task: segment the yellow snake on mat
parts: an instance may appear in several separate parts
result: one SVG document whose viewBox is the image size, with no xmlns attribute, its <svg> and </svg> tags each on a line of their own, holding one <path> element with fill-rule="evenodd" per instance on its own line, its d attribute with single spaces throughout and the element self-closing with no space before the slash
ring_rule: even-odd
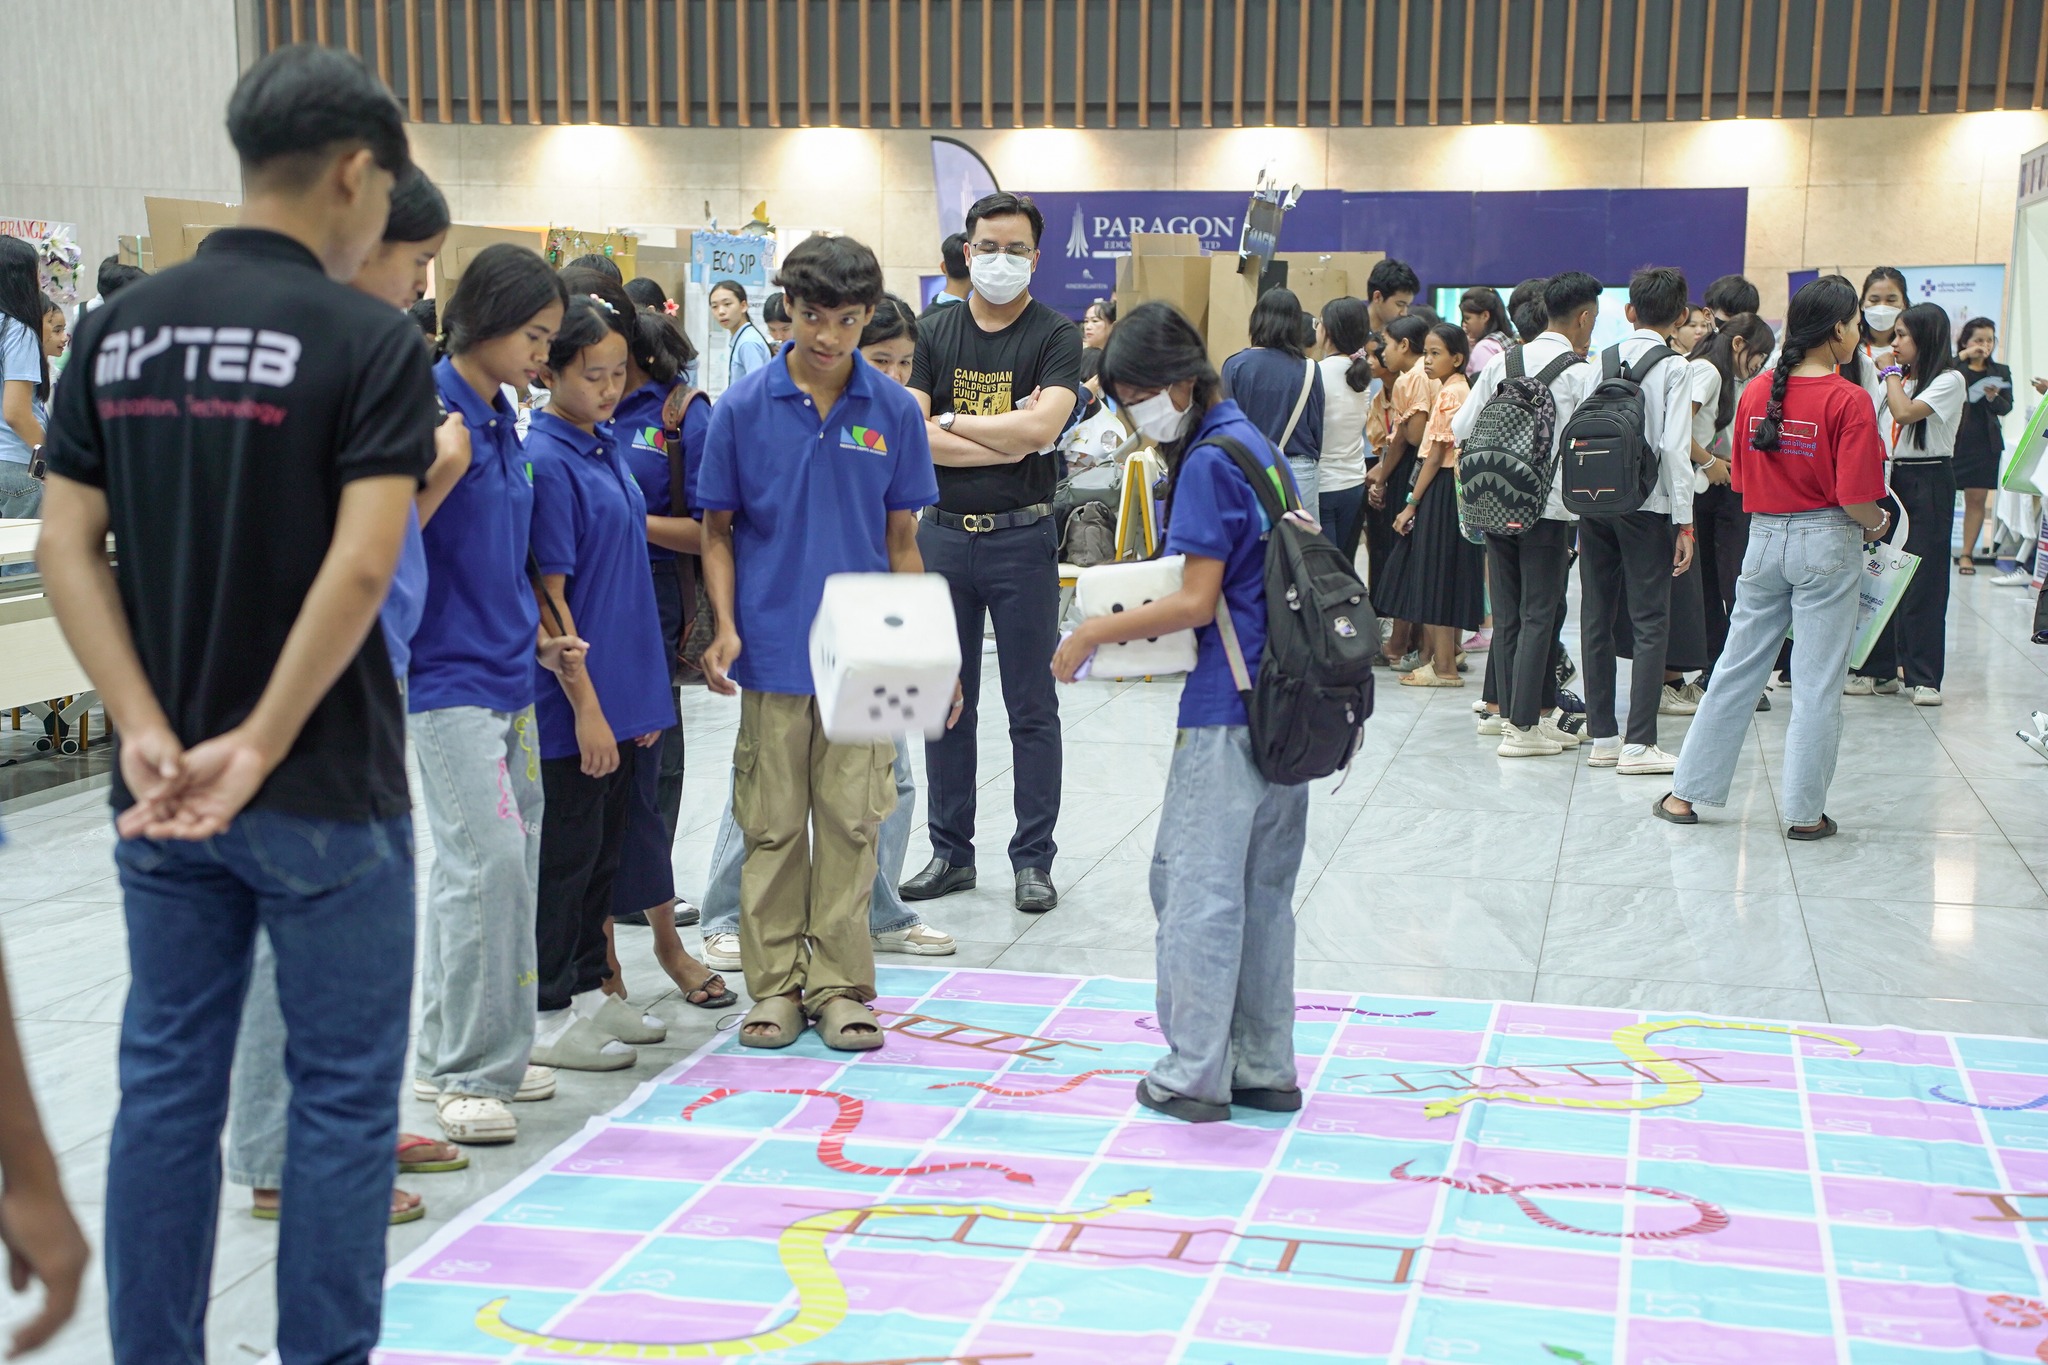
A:
<svg viewBox="0 0 2048 1365">
<path fill-rule="evenodd" d="M 637 1359 L 703 1359 L 755 1354 L 795 1347 L 816 1341 L 840 1325 L 848 1314 L 848 1295 L 825 1250 L 827 1238 L 864 1219 L 880 1217 L 979 1217 L 1019 1223 L 1074 1225 L 1151 1203 L 1150 1190 L 1137 1190 L 1114 1197 L 1097 1209 L 1066 1213 L 1041 1213 L 1015 1210 L 998 1205 L 894 1204 L 820 1212 L 796 1221 L 785 1229 L 777 1241 L 779 1259 L 797 1292 L 800 1306 L 790 1319 L 774 1329 L 746 1337 L 700 1342 L 670 1343 L 605 1342 L 567 1338 L 527 1330 L 506 1322 L 502 1314 L 509 1298 L 499 1297 L 479 1310 L 474 1325 L 489 1336 L 523 1346 L 583 1357 L 604 1356 Z"/>
<path fill-rule="evenodd" d="M 1764 1032 L 1808 1037 L 1835 1044 L 1854 1054 L 1862 1051 L 1857 1044 L 1836 1036 L 1791 1026 L 1684 1018 L 1646 1022 L 1615 1030 L 1611 1043 L 1631 1061 L 1644 1065 L 1663 1086 L 1663 1090 L 1625 1099 L 1589 1099 L 1531 1094 L 1508 1090 L 1479 1091 L 1432 1101 L 1424 1106 L 1425 1117 L 1434 1118 L 1452 1114 L 1466 1104 L 1482 1100 L 1514 1100 L 1525 1104 L 1608 1110 L 1639 1110 L 1688 1104 L 1702 1097 L 1702 1085 L 1695 1075 L 1683 1065 L 1665 1059 L 1645 1041 L 1657 1033 L 1688 1027 Z"/>
</svg>

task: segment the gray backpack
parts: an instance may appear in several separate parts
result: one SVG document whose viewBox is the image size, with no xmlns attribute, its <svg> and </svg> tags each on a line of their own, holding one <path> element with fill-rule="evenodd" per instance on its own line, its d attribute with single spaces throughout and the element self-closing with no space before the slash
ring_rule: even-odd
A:
<svg viewBox="0 0 2048 1365">
<path fill-rule="evenodd" d="M 1060 556 L 1062 561 L 1083 569 L 1116 560 L 1116 526 L 1114 514 L 1102 502 L 1086 501 L 1077 505 L 1068 516 L 1063 536 Z"/>
</svg>

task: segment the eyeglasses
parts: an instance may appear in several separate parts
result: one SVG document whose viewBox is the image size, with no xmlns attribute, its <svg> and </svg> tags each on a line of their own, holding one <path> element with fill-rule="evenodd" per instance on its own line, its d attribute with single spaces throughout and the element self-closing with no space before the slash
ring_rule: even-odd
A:
<svg viewBox="0 0 2048 1365">
<path fill-rule="evenodd" d="M 974 254 L 983 255 L 1005 254 L 1015 258 L 1027 259 L 1037 252 L 1034 246 L 1019 244 L 1003 247 L 992 241 L 982 241 L 973 244 Z"/>
</svg>

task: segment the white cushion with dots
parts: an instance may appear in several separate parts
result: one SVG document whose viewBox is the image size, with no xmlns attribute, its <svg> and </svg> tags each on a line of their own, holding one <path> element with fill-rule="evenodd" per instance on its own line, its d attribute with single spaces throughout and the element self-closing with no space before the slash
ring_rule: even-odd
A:
<svg viewBox="0 0 2048 1365">
<path fill-rule="evenodd" d="M 960 670 L 961 656 L 950 591 L 944 578 L 934 574 L 847 574 L 828 577 L 810 635 L 812 675 L 825 733 L 834 742 L 864 742 L 898 738 L 915 730 L 935 737 L 943 732 Z"/>
<path fill-rule="evenodd" d="M 1082 617 L 1099 617 L 1123 612 L 1169 595 L 1181 588 L 1186 557 L 1175 555 L 1154 560 L 1098 565 L 1081 571 L 1076 582 L 1076 605 Z M 1186 673 L 1195 666 L 1198 651 L 1194 631 L 1182 630 L 1158 637 L 1101 646 L 1096 652 L 1088 675 L 1093 678 L 1131 678 Z"/>
</svg>

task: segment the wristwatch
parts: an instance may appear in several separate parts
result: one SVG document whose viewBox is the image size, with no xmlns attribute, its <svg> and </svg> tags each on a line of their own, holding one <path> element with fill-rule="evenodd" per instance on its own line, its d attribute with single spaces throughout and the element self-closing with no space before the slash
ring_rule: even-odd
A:
<svg viewBox="0 0 2048 1365">
<path fill-rule="evenodd" d="M 942 431 L 949 433 L 953 430 L 957 414 L 955 411 L 950 410 L 940 415 L 936 420 L 939 427 Z"/>
</svg>

